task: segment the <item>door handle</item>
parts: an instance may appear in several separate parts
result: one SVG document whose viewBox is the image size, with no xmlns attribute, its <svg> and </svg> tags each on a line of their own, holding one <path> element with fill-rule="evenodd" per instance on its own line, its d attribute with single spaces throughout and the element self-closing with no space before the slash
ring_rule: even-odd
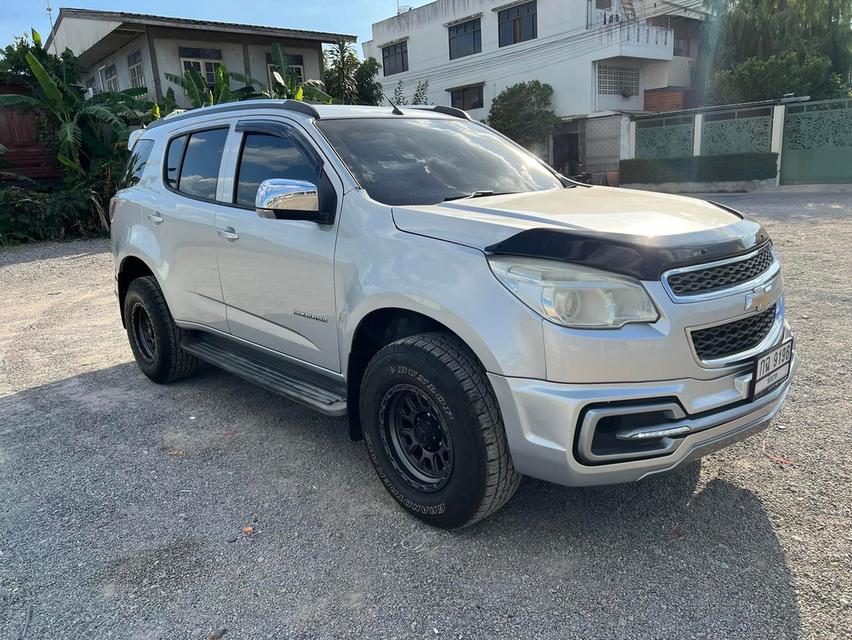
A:
<svg viewBox="0 0 852 640">
<path fill-rule="evenodd" d="M 157 212 L 147 214 L 149 219 L 154 225 L 158 225 L 164 222 L 164 217 Z"/>
<path fill-rule="evenodd" d="M 239 235 L 234 228 L 229 226 L 230 227 L 218 228 L 217 231 L 218 235 L 227 241 L 234 241 L 239 239 Z"/>
</svg>

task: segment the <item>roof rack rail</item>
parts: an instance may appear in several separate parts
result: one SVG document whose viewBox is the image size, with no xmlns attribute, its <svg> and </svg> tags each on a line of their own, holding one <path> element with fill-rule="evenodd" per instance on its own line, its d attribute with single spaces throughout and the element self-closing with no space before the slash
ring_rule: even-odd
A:
<svg viewBox="0 0 852 640">
<path fill-rule="evenodd" d="M 423 110 L 430 110 L 447 115 L 464 119 L 471 120 L 470 115 L 465 111 L 457 108 L 440 105 L 405 105 L 406 108 L 413 108 Z"/>
<path fill-rule="evenodd" d="M 310 103 L 294 100 L 247 99 L 242 101 L 209 106 L 185 110 L 181 113 L 174 115 L 170 114 L 148 124 L 146 128 L 150 129 L 168 123 L 172 123 L 177 120 L 187 120 L 200 115 L 244 110 L 254 108 L 274 108 L 295 111 L 308 115 L 316 119 L 320 119 L 320 114 Z"/>
<path fill-rule="evenodd" d="M 287 99 L 282 104 L 283 108 L 296 111 L 307 114 L 316 119 L 320 119 L 320 113 L 309 103 L 302 101 Z"/>
</svg>

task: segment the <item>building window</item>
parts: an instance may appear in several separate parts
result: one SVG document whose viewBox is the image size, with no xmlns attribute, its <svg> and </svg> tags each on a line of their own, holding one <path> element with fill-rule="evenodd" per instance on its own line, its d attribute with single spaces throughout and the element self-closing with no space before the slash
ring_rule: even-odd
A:
<svg viewBox="0 0 852 640">
<path fill-rule="evenodd" d="M 518 5 L 499 11 L 498 15 L 499 47 L 507 46 L 537 38 L 537 3 L 534 1 Z"/>
<path fill-rule="evenodd" d="M 297 83 L 301 83 L 305 80 L 304 67 L 304 61 L 302 55 L 288 55 L 288 70 L 295 76 Z M 278 65 L 273 63 L 271 53 L 266 53 L 267 71 L 267 77 L 269 86 L 273 86 L 273 80 L 272 73 L 279 70 Z"/>
<path fill-rule="evenodd" d="M 205 49 L 185 47 L 179 47 L 179 53 L 181 68 L 183 72 L 193 69 L 199 73 L 210 88 L 215 87 L 215 77 L 216 69 L 222 65 L 222 55 L 221 50 L 215 49 Z"/>
<path fill-rule="evenodd" d="M 482 52 L 481 38 L 481 21 L 479 17 L 459 24 L 448 26 L 449 40 L 449 56 L 450 60 Z"/>
<path fill-rule="evenodd" d="M 675 36 L 674 41 L 674 56 L 690 57 L 690 42 L 689 38 Z"/>
<path fill-rule="evenodd" d="M 470 110 L 484 107 L 483 90 L 483 85 L 476 85 L 474 86 L 462 87 L 450 90 L 451 96 L 451 103 L 452 107 L 464 110 Z"/>
<path fill-rule="evenodd" d="M 626 98 L 639 95 L 640 81 L 640 76 L 639 67 L 620 64 L 607 64 L 599 63 L 597 72 L 598 84 L 598 95 L 620 95 Z"/>
<path fill-rule="evenodd" d="M 113 64 L 103 68 L 103 82 L 104 90 L 107 91 L 115 92 L 119 91 L 119 87 L 116 66 Z"/>
<path fill-rule="evenodd" d="M 382 53 L 384 76 L 405 72 L 409 70 L 408 60 L 407 41 L 403 41 L 389 46 L 382 47 Z"/>
<path fill-rule="evenodd" d="M 289 65 L 288 68 L 290 72 L 295 78 L 297 83 L 300 84 L 304 81 L 304 67 L 300 65 Z M 267 74 L 269 85 L 272 86 L 273 82 L 273 72 L 278 71 L 278 65 L 270 63 L 267 66 Z M 286 78 L 284 78 L 285 82 Z"/>
<path fill-rule="evenodd" d="M 142 61 L 142 56 L 140 51 L 136 51 L 136 52 L 128 56 L 128 62 L 130 81 L 132 87 L 145 87 L 145 82 Z"/>
</svg>

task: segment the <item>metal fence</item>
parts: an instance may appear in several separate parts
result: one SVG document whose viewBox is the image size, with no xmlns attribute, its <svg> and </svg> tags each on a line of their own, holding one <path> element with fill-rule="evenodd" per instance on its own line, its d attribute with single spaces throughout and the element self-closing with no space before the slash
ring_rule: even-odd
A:
<svg viewBox="0 0 852 640">
<path fill-rule="evenodd" d="M 784 135 L 782 150 L 781 173 L 781 184 L 829 183 L 852 182 L 852 99 L 844 99 L 814 102 L 788 106 L 785 114 Z"/>
<path fill-rule="evenodd" d="M 773 112 L 772 107 L 760 107 L 762 108 L 711 112 L 703 115 L 700 155 L 718 155 L 755 152 L 770 152 L 771 146 Z"/>
<path fill-rule="evenodd" d="M 635 158 L 652 159 L 682 157 L 693 156 L 694 125 L 694 115 L 644 119 L 636 121 L 635 144 Z"/>
</svg>

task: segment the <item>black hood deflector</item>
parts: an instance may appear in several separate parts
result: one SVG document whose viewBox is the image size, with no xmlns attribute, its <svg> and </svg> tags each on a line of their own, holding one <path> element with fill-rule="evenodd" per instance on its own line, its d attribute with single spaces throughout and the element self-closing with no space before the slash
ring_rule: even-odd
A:
<svg viewBox="0 0 852 640">
<path fill-rule="evenodd" d="M 649 237 L 588 232 L 554 228 L 538 228 L 522 231 L 500 242 L 484 248 L 487 253 L 547 259 L 568 262 L 644 280 L 659 280 L 662 274 L 670 269 L 715 261 L 747 253 L 769 241 L 769 236 L 758 222 L 745 218 L 727 226 L 693 233 Z"/>
</svg>

